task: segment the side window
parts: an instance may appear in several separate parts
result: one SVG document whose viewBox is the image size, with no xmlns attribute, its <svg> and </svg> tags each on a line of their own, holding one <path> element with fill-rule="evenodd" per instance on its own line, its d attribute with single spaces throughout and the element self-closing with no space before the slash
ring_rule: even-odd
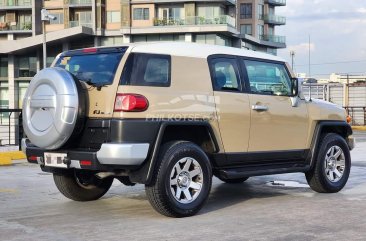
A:
<svg viewBox="0 0 366 241">
<path fill-rule="evenodd" d="M 282 64 L 264 62 L 258 61 L 244 60 L 250 86 L 250 92 L 260 94 L 264 94 L 284 96 L 288 96 L 292 95 L 291 90 L 291 80 L 288 74 L 284 65 Z"/>
<path fill-rule="evenodd" d="M 212 79 L 214 88 L 214 90 L 219 91 L 240 91 L 240 81 L 238 73 L 237 63 L 236 59 L 222 58 L 216 58 L 211 61 L 210 67 L 211 66 Z"/>
<path fill-rule="evenodd" d="M 123 72 L 121 81 L 121 85 L 145 86 L 149 86 L 166 87 L 170 86 L 171 78 L 171 57 L 167 55 L 146 54 L 140 53 L 131 53 L 125 65 Z"/>
</svg>

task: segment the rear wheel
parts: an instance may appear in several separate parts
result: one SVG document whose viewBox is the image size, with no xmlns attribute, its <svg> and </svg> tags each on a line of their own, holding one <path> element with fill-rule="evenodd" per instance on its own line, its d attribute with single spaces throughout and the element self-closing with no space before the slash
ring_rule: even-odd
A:
<svg viewBox="0 0 366 241">
<path fill-rule="evenodd" d="M 309 172 L 305 173 L 308 183 L 313 190 L 317 192 L 324 193 L 332 193 L 340 191 L 345 185 L 348 179 L 350 171 L 351 165 L 350 151 L 346 142 L 342 137 L 334 133 L 330 133 L 325 135 L 322 139 L 319 149 L 318 155 L 314 161 L 314 166 Z"/>
<path fill-rule="evenodd" d="M 61 173 L 54 173 L 53 175 L 56 186 L 61 193 L 66 197 L 72 200 L 77 201 L 89 201 L 96 200 L 103 196 L 107 192 L 111 186 L 113 182 L 113 178 L 109 177 L 109 178 L 100 179 L 95 176 L 94 173 L 82 171 L 71 171 L 73 172 Z"/>
<path fill-rule="evenodd" d="M 207 199 L 211 188 L 212 180 L 212 172 L 210 163 L 206 154 L 196 144 L 189 142 L 182 141 L 180 142 L 172 142 L 164 145 L 160 154 L 161 162 L 156 174 L 156 179 L 153 185 L 147 185 L 145 188 L 147 196 L 154 209 L 165 216 L 176 217 L 185 217 L 194 215 L 200 210 Z"/>
</svg>

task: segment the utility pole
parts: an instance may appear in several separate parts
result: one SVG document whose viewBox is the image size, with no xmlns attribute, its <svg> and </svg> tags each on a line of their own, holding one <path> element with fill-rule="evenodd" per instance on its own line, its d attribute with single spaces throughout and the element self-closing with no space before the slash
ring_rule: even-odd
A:
<svg viewBox="0 0 366 241">
<path fill-rule="evenodd" d="M 294 61 L 295 51 L 291 50 L 293 51 L 290 51 L 291 61 L 291 65 L 293 71 L 294 69 Z"/>
<path fill-rule="evenodd" d="M 46 38 L 46 27 L 45 29 L 46 22 L 48 22 L 51 20 L 56 20 L 57 18 L 49 13 L 46 9 L 42 9 L 41 12 L 42 27 L 43 35 L 43 68 L 47 68 L 47 55 Z"/>
</svg>

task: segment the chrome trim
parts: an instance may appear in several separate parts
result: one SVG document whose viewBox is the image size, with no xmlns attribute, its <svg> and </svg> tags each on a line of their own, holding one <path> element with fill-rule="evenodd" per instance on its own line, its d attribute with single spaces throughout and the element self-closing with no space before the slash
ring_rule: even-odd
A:
<svg viewBox="0 0 366 241">
<path fill-rule="evenodd" d="M 142 164 L 142 162 L 146 159 L 148 152 L 149 148 L 149 144 L 147 143 L 106 143 L 101 145 L 101 149 L 97 153 L 97 158 L 101 164 L 118 165 L 133 165 L 133 166 Z"/>
<path fill-rule="evenodd" d="M 353 150 L 355 148 L 356 144 L 356 139 L 352 136 L 348 136 L 347 139 L 347 143 L 350 150 Z"/>
</svg>

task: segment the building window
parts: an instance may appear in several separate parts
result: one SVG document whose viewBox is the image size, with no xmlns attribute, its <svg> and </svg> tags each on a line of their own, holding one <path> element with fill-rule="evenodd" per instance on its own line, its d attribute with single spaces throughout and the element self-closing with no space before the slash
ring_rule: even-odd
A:
<svg viewBox="0 0 366 241">
<path fill-rule="evenodd" d="M 21 77 L 32 77 L 36 74 L 37 70 L 37 58 L 35 57 L 20 57 L 18 60 L 18 76 Z"/>
<path fill-rule="evenodd" d="M 185 35 L 183 34 L 152 34 L 150 35 L 138 35 L 132 36 L 132 41 L 133 43 L 142 42 L 150 42 L 167 41 L 179 41 L 184 42 L 185 40 Z"/>
<path fill-rule="evenodd" d="M 8 58 L 6 57 L 0 57 L 0 77 L 8 77 Z"/>
<path fill-rule="evenodd" d="M 170 20 L 177 20 L 181 19 L 184 14 L 184 8 L 180 7 L 162 7 L 164 8 L 159 8 L 158 13 L 160 19 L 165 19 L 165 20 L 169 19 Z"/>
<path fill-rule="evenodd" d="M 27 89 L 29 85 L 29 83 L 27 80 L 26 82 L 20 81 L 22 82 L 18 82 L 18 104 L 19 108 L 22 108 L 23 100 L 24 97 Z"/>
<path fill-rule="evenodd" d="M 50 24 L 63 24 L 64 22 L 64 14 L 62 13 L 52 13 L 52 15 L 53 15 L 57 18 L 54 20 L 50 20 Z"/>
<path fill-rule="evenodd" d="M 268 29 L 268 34 L 272 36 L 274 35 L 274 27 L 270 26 Z"/>
<path fill-rule="evenodd" d="M 119 23 L 121 18 L 120 17 L 120 12 L 118 11 L 108 11 L 107 14 L 107 23 Z"/>
<path fill-rule="evenodd" d="M 221 7 L 217 6 L 198 6 L 197 9 L 198 16 L 201 17 L 208 19 L 212 19 L 222 16 L 220 15 L 224 15 L 224 11 Z"/>
<path fill-rule="evenodd" d="M 230 38 L 227 37 L 222 35 L 210 34 L 196 34 L 195 37 L 195 42 L 198 43 L 208 44 L 217 45 L 228 46 L 232 46 L 232 42 Z"/>
<path fill-rule="evenodd" d="M 251 19 L 252 17 L 252 3 L 243 3 L 245 4 L 240 4 L 240 18 L 243 19 Z"/>
<path fill-rule="evenodd" d="M 264 34 L 264 25 L 258 25 L 258 33 L 259 37 L 263 36 Z"/>
<path fill-rule="evenodd" d="M 267 48 L 267 53 L 274 55 L 277 55 L 277 49 L 273 48 Z"/>
<path fill-rule="evenodd" d="M 264 5 L 262 4 L 258 4 L 258 18 L 260 19 L 264 19 Z"/>
<path fill-rule="evenodd" d="M 149 20 L 149 8 L 135 8 L 133 12 L 133 20 Z"/>
<path fill-rule="evenodd" d="M 8 87 L 8 83 L 6 82 L 0 82 L 0 109 L 7 109 L 9 108 L 9 104 Z M 5 113 L 7 112 L 3 113 L 0 113 L 0 124 L 4 124 L 3 123 L 8 121 L 8 119 L 9 113 Z"/>
<path fill-rule="evenodd" d="M 101 46 L 114 46 L 123 45 L 123 38 L 120 36 L 113 36 L 109 37 L 102 37 L 101 40 Z"/>
<path fill-rule="evenodd" d="M 241 34 L 242 34 L 252 35 L 252 25 L 250 24 L 244 24 L 240 26 L 240 30 Z"/>
<path fill-rule="evenodd" d="M 29 13 L 26 13 L 18 15 L 18 25 L 19 23 L 18 27 L 23 30 L 31 30 L 32 28 L 32 17 L 31 13 L 27 14 Z"/>
</svg>

